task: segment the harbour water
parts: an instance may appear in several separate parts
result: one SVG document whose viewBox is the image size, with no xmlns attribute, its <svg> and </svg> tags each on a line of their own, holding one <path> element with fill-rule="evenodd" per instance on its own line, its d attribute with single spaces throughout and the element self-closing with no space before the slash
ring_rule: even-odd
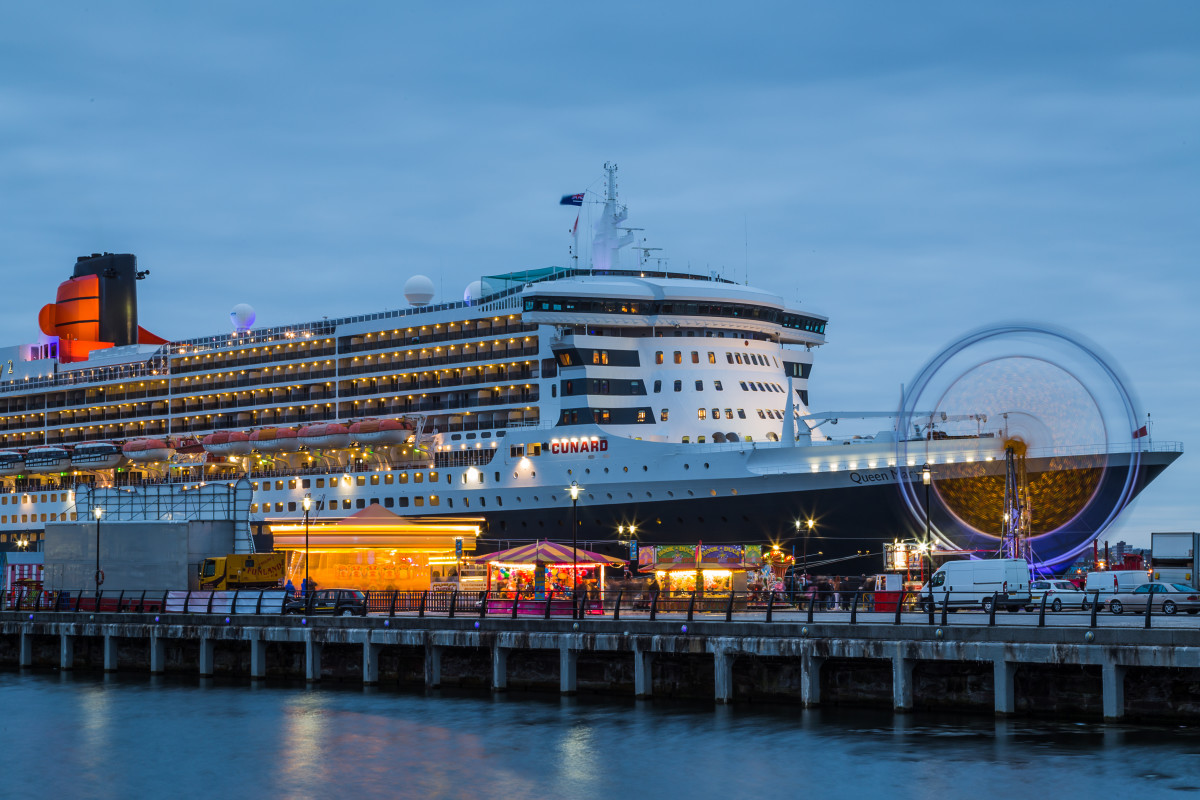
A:
<svg viewBox="0 0 1200 800">
<path fill-rule="evenodd" d="M 926 798 L 949 797 L 1077 796 L 1092 789 L 1109 797 L 1158 797 L 1200 792 L 1200 728 L 1164 728 L 916 714 L 842 708 L 807 711 L 791 706 L 684 704 L 544 695 L 427 693 L 390 690 L 138 676 L 0 671 L 2 796 L 94 798 L 162 797 L 405 798 L 663 797 L 682 790 L 689 798 L 767 796 Z"/>
</svg>

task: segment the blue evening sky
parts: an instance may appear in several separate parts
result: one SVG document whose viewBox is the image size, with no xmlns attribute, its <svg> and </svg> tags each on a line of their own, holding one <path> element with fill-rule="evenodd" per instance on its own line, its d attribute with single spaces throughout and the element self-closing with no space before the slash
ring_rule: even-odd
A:
<svg viewBox="0 0 1200 800">
<path fill-rule="evenodd" d="M 670 266 L 745 278 L 832 318 L 810 385 L 814 408 L 894 409 L 899 385 L 953 337 L 988 321 L 1031 319 L 1067 326 L 1100 343 L 1122 365 L 1154 421 L 1154 437 L 1199 448 L 1197 339 L 1200 172 L 1200 6 L 1192 2 L 1095 2 L 715 3 L 344 3 L 8 3 L 0 13 L 0 239 L 3 243 L 0 342 L 32 341 L 38 312 L 81 253 L 132 251 L 153 274 L 141 287 L 141 324 L 170 339 L 227 331 L 231 306 L 248 301 L 262 326 L 404 306 L 401 288 L 408 275 L 426 273 L 450 300 L 478 275 L 566 263 L 574 210 L 556 205 L 560 194 L 597 188 L 604 160 L 619 163 L 621 198 Z M 1148 531 L 1197 529 L 1199 467 L 1190 451 L 1143 496 L 1109 538 L 1145 544 Z"/>
</svg>

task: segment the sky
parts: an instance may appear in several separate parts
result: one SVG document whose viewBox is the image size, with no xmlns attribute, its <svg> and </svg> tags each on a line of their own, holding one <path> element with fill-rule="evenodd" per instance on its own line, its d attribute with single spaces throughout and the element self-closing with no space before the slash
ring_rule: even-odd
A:
<svg viewBox="0 0 1200 800">
<path fill-rule="evenodd" d="M 1200 231 L 1200 7 L 1193 2 L 793 3 L 384 3 L 9 3 L 0 19 L 0 342 L 34 341 L 37 313 L 82 253 L 131 251 L 152 274 L 140 287 L 140 324 L 169 339 L 225 332 L 233 304 L 251 303 L 262 326 L 404 307 L 402 285 L 411 274 L 431 275 L 442 299 L 453 300 L 479 275 L 568 264 L 574 210 L 556 204 L 561 194 L 602 189 L 603 162 L 618 163 L 620 198 L 668 266 L 748 281 L 831 319 L 809 386 L 813 407 L 887 410 L 924 362 L 964 332 L 995 321 L 1028 320 L 1066 327 L 1101 345 L 1123 369 L 1152 421 L 1155 441 L 1184 441 L 1186 451 L 1105 537 L 1147 545 L 1149 530 L 1200 530 L 1197 405 Z"/>
</svg>

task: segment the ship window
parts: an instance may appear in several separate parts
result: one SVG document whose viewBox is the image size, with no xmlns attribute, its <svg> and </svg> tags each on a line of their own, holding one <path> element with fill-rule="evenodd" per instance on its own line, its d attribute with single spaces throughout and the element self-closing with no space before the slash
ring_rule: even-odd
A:
<svg viewBox="0 0 1200 800">
<path fill-rule="evenodd" d="M 283 481 L 280 480 L 275 482 L 275 489 L 281 491 L 283 490 Z"/>
<path fill-rule="evenodd" d="M 375 486 L 379 486 L 379 476 L 376 474 L 370 477 L 370 485 Z"/>
<path fill-rule="evenodd" d="M 673 388 L 675 392 L 680 392 L 682 385 L 682 380 L 675 380 L 674 383 Z"/>
<path fill-rule="evenodd" d="M 424 507 L 424 496 L 416 496 L 413 498 L 414 506 L 419 507 Z"/>
<path fill-rule="evenodd" d="M 751 391 L 758 391 L 758 389 L 755 383 L 750 381 L 749 386 Z"/>
<path fill-rule="evenodd" d="M 726 352 L 726 355 L 727 363 L 732 364 L 734 363 L 733 354 L 729 352 Z"/>
<path fill-rule="evenodd" d="M 552 393 L 552 397 L 557 397 L 557 385 L 553 384 L 551 386 Z"/>
<path fill-rule="evenodd" d="M 682 443 L 690 443 L 690 436 L 684 435 L 681 440 Z"/>
<path fill-rule="evenodd" d="M 766 418 L 763 410 L 761 409 L 757 409 L 757 413 L 759 417 L 764 419 Z"/>
<path fill-rule="evenodd" d="M 409 477 L 407 472 L 403 472 L 398 475 L 398 483 L 403 484 L 407 484 L 409 481 Z"/>
<path fill-rule="evenodd" d="M 740 388 L 744 391 L 748 391 L 746 382 L 743 381 L 739 381 Z"/>
<path fill-rule="evenodd" d="M 351 508 L 351 501 L 348 499 L 342 499 L 342 508 L 348 510 Z M 335 505 L 337 501 L 333 501 Z"/>
<path fill-rule="evenodd" d="M 429 506 L 439 506 L 439 495 L 429 495 Z"/>
<path fill-rule="evenodd" d="M 661 422 L 668 422 L 669 410 L 666 408 L 661 409 L 660 418 Z"/>
<path fill-rule="evenodd" d="M 637 422 L 642 423 L 647 422 L 647 412 L 643 409 L 639 409 L 637 412 Z"/>
<path fill-rule="evenodd" d="M 251 506 L 250 511 L 253 515 L 254 514 L 258 513 L 258 504 L 254 502 Z M 1 521 L 6 521 L 4 520 L 0 520 Z"/>
<path fill-rule="evenodd" d="M 282 502 L 279 502 L 275 503 L 275 511 L 278 513 L 282 513 L 283 509 L 283 504 Z"/>
<path fill-rule="evenodd" d="M 706 420 L 706 409 L 700 408 L 698 411 L 698 420 Z"/>
<path fill-rule="evenodd" d="M 733 419 L 733 410 L 727 407 L 724 411 L 725 419 Z"/>
<path fill-rule="evenodd" d="M 697 442 L 700 443 L 705 443 L 707 438 L 703 435 L 699 435 L 697 438 Z"/>
<path fill-rule="evenodd" d="M 712 364 L 716 363 L 715 353 L 711 351 L 707 353 L 708 359 L 708 363 Z"/>
<path fill-rule="evenodd" d="M 356 476 L 356 486 L 364 486 L 366 482 L 365 476 L 360 475 Z"/>
<path fill-rule="evenodd" d="M 296 503 L 294 502 L 289 502 L 288 505 L 288 511 L 291 512 L 295 512 L 296 510 Z"/>
<path fill-rule="evenodd" d="M 694 365 L 699 363 L 699 355 L 697 351 L 691 351 L 691 361 Z"/>
<path fill-rule="evenodd" d="M 413 479 L 414 483 L 423 483 L 424 479 L 424 473 L 420 472 L 415 472 L 413 475 Z"/>
<path fill-rule="evenodd" d="M 712 419 L 717 420 L 715 419 L 720 419 L 720 409 L 714 407 L 711 411 L 712 415 Z"/>
<path fill-rule="evenodd" d="M 518 458 L 524 456 L 524 445 L 510 445 L 510 458 Z"/>
<path fill-rule="evenodd" d="M 695 391 L 703 391 L 703 380 L 695 380 Z"/>
<path fill-rule="evenodd" d="M 394 477 L 391 473 L 387 473 L 384 478 L 385 485 L 392 485 L 394 481 Z"/>
<path fill-rule="evenodd" d="M 409 498 L 405 497 L 398 497 L 399 508 L 407 508 L 409 505 Z"/>
<path fill-rule="evenodd" d="M 291 479 L 288 483 L 288 487 L 291 491 L 292 490 L 296 489 L 296 481 L 295 479 Z"/>
<path fill-rule="evenodd" d="M 429 474 L 429 482 L 436 482 L 438 479 L 438 473 L 435 471 L 431 471 Z"/>
<path fill-rule="evenodd" d="M 682 351 L 673 351 L 673 362 L 676 364 L 682 364 Z"/>
<path fill-rule="evenodd" d="M 741 355 L 735 353 L 734 356 L 737 364 L 741 364 L 743 363 Z"/>
<path fill-rule="evenodd" d="M 394 498 L 390 497 L 384 497 L 384 507 L 390 508 L 394 506 Z"/>
<path fill-rule="evenodd" d="M 311 488 L 311 480 L 306 478 L 301 481 L 301 486 L 306 489 Z"/>
<path fill-rule="evenodd" d="M 462 439 L 462 435 L 457 433 L 451 435 L 451 440 L 454 441 L 458 441 Z"/>
<path fill-rule="evenodd" d="M 654 383 L 654 387 L 653 389 L 654 393 L 659 393 L 661 390 L 662 381 L 657 379 Z"/>
<path fill-rule="evenodd" d="M 746 415 L 744 409 L 739 408 L 738 410 L 737 408 L 737 414 L 739 419 L 746 419 Z"/>
<path fill-rule="evenodd" d="M 723 391 L 722 381 L 718 380 L 714 380 L 714 389 L 717 391 Z"/>
<path fill-rule="evenodd" d="M 656 351 L 655 356 L 655 363 L 660 365 L 663 364 L 663 351 Z"/>
</svg>

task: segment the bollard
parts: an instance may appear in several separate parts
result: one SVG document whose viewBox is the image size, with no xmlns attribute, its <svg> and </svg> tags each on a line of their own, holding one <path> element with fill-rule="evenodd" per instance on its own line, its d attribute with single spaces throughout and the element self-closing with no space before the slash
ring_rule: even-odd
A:
<svg viewBox="0 0 1200 800">
<path fill-rule="evenodd" d="M 213 613 L 213 602 L 215 597 L 216 591 L 214 590 L 210 590 L 209 595 L 206 613 L 210 614 Z"/>
<path fill-rule="evenodd" d="M 116 609 L 117 613 L 121 613 L 122 611 L 123 600 L 124 590 L 122 590 L 119 595 Z"/>
<path fill-rule="evenodd" d="M 775 592 L 769 590 L 766 614 L 766 622 L 772 622 L 773 616 L 773 611 Z"/>
<path fill-rule="evenodd" d="M 649 619 L 653 622 L 656 618 L 658 597 L 659 597 L 660 591 L 656 589 L 651 593 L 650 614 Z"/>
<path fill-rule="evenodd" d="M 256 603 L 255 611 L 255 615 L 260 615 L 262 612 L 262 602 L 265 594 L 265 590 L 260 590 L 258 596 Z"/>
<path fill-rule="evenodd" d="M 988 627 L 995 627 L 995 620 L 998 601 L 998 592 L 994 592 L 993 597 L 993 601 L 989 609 L 989 618 Z"/>
<path fill-rule="evenodd" d="M 851 610 L 850 623 L 852 625 L 857 625 L 857 613 L 860 596 L 860 592 L 855 591 L 854 597 Z"/>
<path fill-rule="evenodd" d="M 949 592 L 947 592 L 944 597 L 942 606 L 941 625 L 946 627 L 948 624 L 949 596 Z"/>
<path fill-rule="evenodd" d="M 235 591 L 235 593 L 231 603 L 230 614 L 237 614 L 237 602 L 240 589 Z M 368 600 L 369 598 L 369 592 L 368 594 Z"/>
<path fill-rule="evenodd" d="M 697 592 L 693 591 L 690 597 L 687 610 L 687 621 L 693 621 L 694 615 L 694 606 Z"/>
<path fill-rule="evenodd" d="M 619 589 L 618 594 L 615 601 L 613 619 L 617 622 L 620 618 L 620 608 L 623 595 L 623 589 Z"/>
<path fill-rule="evenodd" d="M 731 622 L 732 618 L 734 603 L 735 592 L 731 589 L 726 609 L 725 622 Z"/>
<path fill-rule="evenodd" d="M 449 619 L 455 617 L 458 590 L 454 588 L 451 592 L 448 615 Z"/>
<path fill-rule="evenodd" d="M 79 590 L 79 592 L 76 596 L 76 600 L 75 605 L 74 612 L 77 613 L 79 612 L 83 593 L 83 590 Z"/>
<path fill-rule="evenodd" d="M 1045 627 L 1045 618 L 1047 602 L 1049 591 L 1043 590 L 1040 606 L 1037 627 Z"/>
<path fill-rule="evenodd" d="M 188 613 L 189 611 L 190 598 L 191 590 L 188 590 L 185 596 L 185 600 L 183 608 L 183 613 Z"/>
<path fill-rule="evenodd" d="M 160 613 L 165 613 L 167 605 L 167 601 L 169 594 L 169 590 L 164 590 L 162 599 L 161 604 L 159 609 Z"/>
<path fill-rule="evenodd" d="M 925 603 L 927 614 L 928 612 L 928 624 L 932 625 L 935 624 L 935 620 L 934 616 L 935 610 L 935 603 L 932 589 L 930 589 L 928 599 Z"/>
<path fill-rule="evenodd" d="M 429 590 L 423 590 L 418 605 L 418 616 L 423 618 L 425 616 L 426 604 L 429 592 Z"/>
<path fill-rule="evenodd" d="M 807 613 L 807 623 L 813 623 L 814 619 L 814 611 L 816 603 L 815 595 L 810 595 L 808 602 Z"/>
<path fill-rule="evenodd" d="M 894 625 L 899 625 L 901 622 L 901 615 L 908 593 L 906 590 L 902 590 L 900 597 L 898 599 L 895 611 Z"/>
<path fill-rule="evenodd" d="M 488 603 L 490 595 L 490 589 L 482 591 L 480 601 L 479 618 L 485 618 L 488 610 Z"/>
<path fill-rule="evenodd" d="M 1097 625 L 1097 615 L 1099 604 L 1099 590 L 1096 590 L 1094 597 L 1094 601 L 1091 607 L 1091 618 L 1089 627 L 1095 628 Z"/>
<path fill-rule="evenodd" d="M 514 592 L 514 596 L 511 611 L 511 619 L 516 619 L 518 615 L 518 607 L 520 596 L 520 592 Z"/>
<path fill-rule="evenodd" d="M 398 597 L 398 590 L 392 590 L 390 599 L 388 617 L 395 617 L 395 612 L 396 604 Z"/>
<path fill-rule="evenodd" d="M 1146 607 L 1144 622 L 1144 628 L 1149 629 L 1151 628 L 1151 622 L 1152 604 L 1153 594 L 1148 592 Z"/>
</svg>

